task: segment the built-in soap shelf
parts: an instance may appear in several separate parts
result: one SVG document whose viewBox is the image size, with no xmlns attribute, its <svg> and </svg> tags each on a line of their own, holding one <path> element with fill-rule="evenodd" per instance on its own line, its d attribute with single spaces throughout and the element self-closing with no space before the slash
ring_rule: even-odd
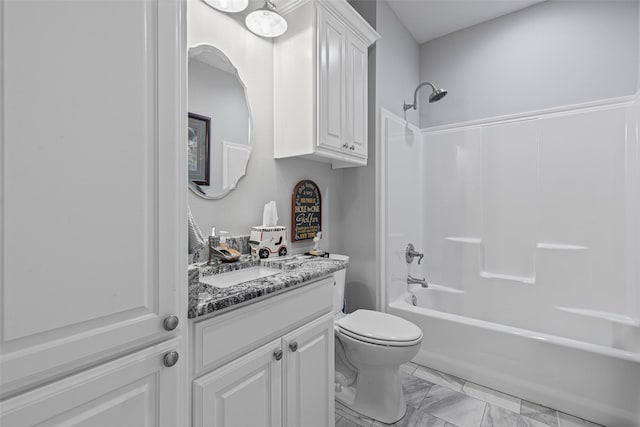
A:
<svg viewBox="0 0 640 427">
<path fill-rule="evenodd" d="M 535 284 L 536 279 L 535 277 L 519 276 L 496 273 L 485 271 L 480 271 L 480 277 L 488 279 L 498 279 L 503 280 L 514 281 L 523 283 L 528 284 Z"/>
<path fill-rule="evenodd" d="M 481 260 L 480 277 L 488 279 L 495 279 L 519 282 L 526 284 L 535 284 L 536 280 L 536 276 L 522 276 L 486 271 L 484 268 L 485 249 L 481 238 L 458 236 L 447 236 L 445 240 L 457 243 L 472 244 L 481 246 Z M 589 249 L 589 246 L 561 243 L 538 242 L 536 245 L 536 249 L 564 251 L 580 251 Z M 536 271 L 536 259 L 534 256 L 534 266 L 533 270 Z"/>
<path fill-rule="evenodd" d="M 446 237 L 445 240 L 461 243 L 478 244 L 482 244 L 482 240 L 478 238 L 462 237 Z"/>
<path fill-rule="evenodd" d="M 560 250 L 572 251 L 589 249 L 589 247 L 587 246 L 568 244 L 548 243 L 544 243 L 540 242 L 535 246 L 539 249 Z"/>
</svg>

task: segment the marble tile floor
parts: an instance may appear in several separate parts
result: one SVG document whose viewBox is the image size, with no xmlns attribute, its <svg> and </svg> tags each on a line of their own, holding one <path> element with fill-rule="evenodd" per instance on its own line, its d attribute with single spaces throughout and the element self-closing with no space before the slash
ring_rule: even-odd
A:
<svg viewBox="0 0 640 427">
<path fill-rule="evenodd" d="M 408 409 L 406 414 L 402 419 L 391 426 L 398 427 L 598 427 L 598 425 L 549 408 L 532 403 L 464 380 L 444 373 L 414 364 L 410 362 L 401 366 L 402 386 Z M 381 427 L 389 425 L 365 417 L 353 411 L 336 401 L 335 427 Z"/>
</svg>

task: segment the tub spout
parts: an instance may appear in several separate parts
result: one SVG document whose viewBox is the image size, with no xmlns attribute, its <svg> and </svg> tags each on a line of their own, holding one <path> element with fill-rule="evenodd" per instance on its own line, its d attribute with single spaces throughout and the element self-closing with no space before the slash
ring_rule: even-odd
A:
<svg viewBox="0 0 640 427">
<path fill-rule="evenodd" d="M 428 287 L 428 283 L 426 282 L 426 278 L 422 278 L 422 279 L 415 278 L 410 275 L 408 275 L 407 280 L 407 284 L 420 284 L 423 288 L 427 288 Z"/>
</svg>

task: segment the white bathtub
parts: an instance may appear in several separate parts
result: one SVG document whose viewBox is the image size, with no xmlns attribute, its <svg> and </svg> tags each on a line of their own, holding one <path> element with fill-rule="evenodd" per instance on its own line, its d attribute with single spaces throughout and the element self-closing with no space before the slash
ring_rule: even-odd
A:
<svg viewBox="0 0 640 427">
<path fill-rule="evenodd" d="M 597 336 L 590 342 L 498 324 L 465 316 L 464 292 L 451 292 L 444 289 L 419 289 L 414 290 L 418 306 L 412 306 L 411 294 L 406 293 L 388 305 L 388 311 L 413 322 L 422 328 L 424 337 L 421 349 L 414 362 L 580 417 L 611 427 L 640 427 L 640 355 L 635 342 L 630 342 L 626 349 L 620 343 L 620 324 L 608 321 L 610 333 Z M 608 330 L 602 324 L 608 320 L 591 316 L 590 322 L 599 322 L 598 332 Z M 563 315 L 562 308 L 558 308 L 559 316 Z M 606 345 L 606 340 L 612 340 L 611 345 Z"/>
</svg>

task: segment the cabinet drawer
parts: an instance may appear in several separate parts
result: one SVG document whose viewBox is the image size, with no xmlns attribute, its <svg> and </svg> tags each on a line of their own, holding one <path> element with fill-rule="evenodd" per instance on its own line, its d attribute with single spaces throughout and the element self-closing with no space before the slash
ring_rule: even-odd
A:
<svg viewBox="0 0 640 427">
<path fill-rule="evenodd" d="M 229 361 L 233 358 L 290 331 L 308 321 L 332 310 L 333 288 L 333 275 L 303 287 L 230 312 L 211 319 L 194 323 L 194 346 L 193 375 L 195 376 Z"/>
</svg>

